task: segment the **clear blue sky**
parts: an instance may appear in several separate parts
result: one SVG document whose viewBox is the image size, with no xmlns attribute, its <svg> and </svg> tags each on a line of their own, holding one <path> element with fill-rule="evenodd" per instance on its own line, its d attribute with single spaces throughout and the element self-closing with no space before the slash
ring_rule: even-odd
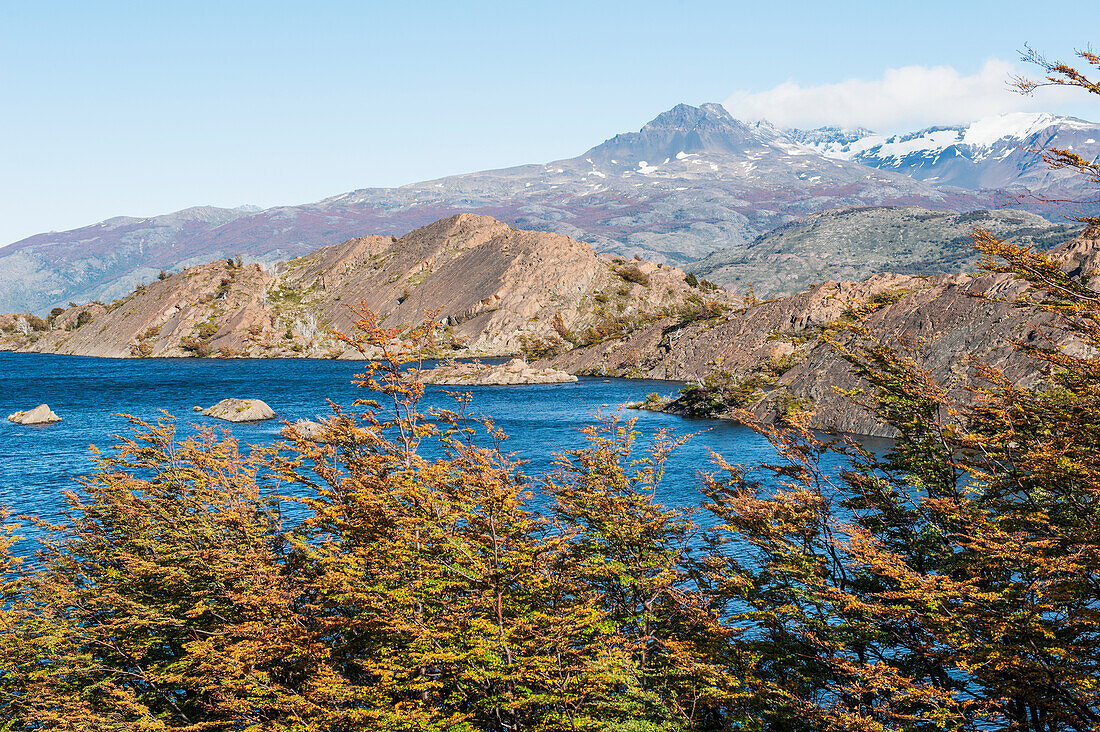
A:
<svg viewBox="0 0 1100 732">
<path fill-rule="evenodd" d="M 1025 42 L 1058 58 L 1100 39 L 1100 2 L 1061 2 L 1050 13 L 1038 2 L 692 2 L 276 2 L 69 2 L 0 0 L 0 246 L 35 232 L 71 228 L 115 215 L 151 215 L 198 204 L 267 206 L 305 202 L 361 187 L 395 185 L 462 172 L 572 156 L 618 132 L 632 130 L 677 102 L 723 101 L 737 92 L 761 92 L 788 81 L 809 86 L 880 76 L 886 68 L 950 65 L 963 74 L 974 74 L 991 58 L 1012 62 Z M 1083 115 L 1100 108 L 1092 101 L 1056 110 Z"/>
</svg>

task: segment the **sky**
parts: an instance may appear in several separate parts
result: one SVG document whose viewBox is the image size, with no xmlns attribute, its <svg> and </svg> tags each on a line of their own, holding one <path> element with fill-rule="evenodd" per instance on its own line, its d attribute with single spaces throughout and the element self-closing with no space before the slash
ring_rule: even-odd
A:
<svg viewBox="0 0 1100 732">
<path fill-rule="evenodd" d="M 1074 50 L 1100 44 L 1100 2 L 1063 1 L 1049 10 L 1036 1 L 808 2 L 648 2 L 524 2 L 325 2 L 148 2 L 0 0 L 0 246 L 39 232 L 70 229 L 119 215 L 148 216 L 196 205 L 259 206 L 304 203 L 359 188 L 397 185 L 461 173 L 575 156 L 619 132 L 631 131 L 677 103 L 723 102 L 735 117 L 768 119 L 779 124 L 864 126 L 884 133 L 1020 110 L 1052 111 L 1100 121 L 1100 97 L 1043 91 L 1030 100 L 1008 90 L 1008 75 L 1024 70 L 1018 53 L 1027 44 L 1053 58 L 1071 59 Z"/>
</svg>

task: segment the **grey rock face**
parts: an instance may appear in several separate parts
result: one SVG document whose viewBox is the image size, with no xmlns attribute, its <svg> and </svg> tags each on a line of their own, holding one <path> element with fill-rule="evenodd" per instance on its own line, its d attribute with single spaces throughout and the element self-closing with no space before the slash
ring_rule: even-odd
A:
<svg viewBox="0 0 1100 732">
<path fill-rule="evenodd" d="M 734 312 L 717 321 L 683 326 L 670 319 L 624 338 L 570 351 L 549 360 L 550 365 L 576 373 L 684 380 L 701 379 L 717 367 L 741 377 L 757 372 L 763 364 L 782 362 L 785 369 L 770 390 L 765 388 L 751 407 L 761 419 L 776 420 L 782 415 L 784 401 L 792 397 L 813 413 L 813 426 L 864 435 L 892 436 L 877 416 L 856 404 L 843 392 L 866 386 L 832 344 L 819 336 L 833 328 L 831 338 L 855 346 L 858 337 L 845 330 L 844 322 L 856 308 L 864 314 L 860 324 L 866 334 L 884 345 L 902 349 L 939 384 L 948 386 L 948 398 L 962 404 L 973 403 L 973 387 L 988 385 L 968 362 L 969 357 L 1001 371 L 1010 382 L 1029 385 L 1038 377 L 1042 364 L 1013 345 L 1017 339 L 1049 338 L 1072 347 L 1072 336 L 1052 325 L 1052 314 L 1017 307 L 1014 301 L 1028 286 L 1010 274 L 952 274 L 923 277 L 891 274 L 877 275 L 861 282 L 826 282 L 793 296 L 766 301 Z M 1100 241 L 1095 232 L 1088 232 L 1050 252 L 1074 276 L 1095 274 L 1100 266 Z"/>
<path fill-rule="evenodd" d="M 35 330 L 26 316 L 0 314 L 0 349 L 111 357 L 285 357 L 306 355 L 325 358 L 365 356 L 332 336 L 332 332 L 353 333 L 355 316 L 347 305 L 365 303 L 387 327 L 422 323 L 426 312 L 434 312 L 446 327 L 441 348 L 470 355 L 513 355 L 528 347 L 556 348 L 563 328 L 583 331 L 607 321 L 604 304 L 630 316 L 684 307 L 696 298 L 683 270 L 650 262 L 618 259 L 595 254 L 590 245 L 553 233 L 516 230 L 490 217 L 459 213 L 399 238 L 376 236 L 355 238 L 288 262 L 272 271 L 218 260 L 160 279 L 133 293 L 115 307 L 74 307 L 55 315 L 45 330 Z"/>
</svg>

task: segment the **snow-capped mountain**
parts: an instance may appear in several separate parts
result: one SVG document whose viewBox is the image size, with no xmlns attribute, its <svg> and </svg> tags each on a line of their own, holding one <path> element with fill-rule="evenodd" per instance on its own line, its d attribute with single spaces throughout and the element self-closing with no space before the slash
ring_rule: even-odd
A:
<svg viewBox="0 0 1100 732">
<path fill-rule="evenodd" d="M 829 158 L 853 161 L 878 169 L 898 172 L 935 185 L 949 185 L 973 190 L 984 189 L 1020 190 L 1043 195 L 1072 195 L 1079 190 L 1079 177 L 1067 171 L 1051 171 L 1041 158 L 1041 151 L 1052 147 L 1072 151 L 1089 161 L 1100 159 L 1100 125 L 1080 119 L 1044 113 L 1013 113 L 983 119 L 966 126 L 938 126 L 906 134 L 887 136 L 861 130 L 849 131 L 832 128 L 787 131 L 790 137 Z"/>
<path fill-rule="evenodd" d="M 847 150 L 853 143 L 876 134 L 872 131 L 862 127 L 851 129 L 842 128 L 834 126 L 825 126 L 819 128 L 808 130 L 793 129 L 785 130 L 785 134 L 793 141 L 813 148 L 817 151 L 825 154 L 829 154 L 836 150 Z"/>
</svg>

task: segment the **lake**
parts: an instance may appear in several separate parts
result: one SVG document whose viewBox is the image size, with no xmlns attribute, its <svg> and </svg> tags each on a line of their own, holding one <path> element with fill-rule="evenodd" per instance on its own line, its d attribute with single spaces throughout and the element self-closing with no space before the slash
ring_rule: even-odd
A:
<svg viewBox="0 0 1100 732">
<path fill-rule="evenodd" d="M 115 442 L 112 436 L 129 429 L 123 413 L 154 421 L 162 409 L 176 418 L 182 435 L 193 425 L 226 425 L 242 443 L 263 444 L 279 440 L 280 420 L 319 419 L 331 413 L 327 399 L 347 408 L 365 393 L 350 382 L 364 364 L 351 361 L 294 359 L 250 360 L 196 359 L 107 359 L 35 354 L 0 353 L 0 504 L 52 520 L 64 507 L 62 490 L 76 488 L 75 478 L 91 470 L 89 444 L 106 450 Z M 472 412 L 489 416 L 510 436 L 503 448 L 530 462 L 524 472 L 537 473 L 549 469 L 555 451 L 579 446 L 583 441 L 578 428 L 593 421 L 598 411 L 613 412 L 626 403 L 643 400 L 648 393 L 674 394 L 682 385 L 670 382 L 592 377 L 573 384 L 461 388 L 473 393 Z M 718 420 L 691 419 L 646 411 L 624 410 L 625 417 L 638 417 L 637 427 L 645 436 L 669 427 L 679 434 L 699 433 L 671 456 L 658 495 L 666 505 L 689 505 L 698 502 L 699 471 L 712 470 L 711 449 L 735 463 L 758 464 L 775 456 L 769 443 L 748 429 Z M 274 409 L 279 419 L 261 423 L 230 425 L 192 412 L 193 405 L 208 406 L 226 397 L 260 398 Z M 64 421 L 35 428 L 7 422 L 7 414 L 46 402 Z M 456 388 L 428 386 L 424 406 L 454 406 L 446 392 Z M 16 548 L 25 554 L 36 536 L 26 525 L 21 532 L 29 538 Z"/>
</svg>

